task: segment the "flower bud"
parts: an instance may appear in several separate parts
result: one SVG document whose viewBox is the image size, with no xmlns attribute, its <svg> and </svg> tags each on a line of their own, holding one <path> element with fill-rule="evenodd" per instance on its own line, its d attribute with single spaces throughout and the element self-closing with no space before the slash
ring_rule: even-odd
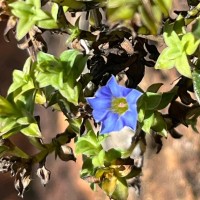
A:
<svg viewBox="0 0 200 200">
<path fill-rule="evenodd" d="M 46 186 L 46 185 L 49 181 L 50 180 L 50 176 L 51 172 L 47 169 L 46 168 L 44 165 L 42 167 L 38 168 L 37 172 L 37 176 L 40 178 L 41 182 L 42 185 L 45 186 Z"/>
<path fill-rule="evenodd" d="M 76 161 L 76 159 L 73 152 L 72 148 L 68 146 L 64 145 L 62 145 L 59 149 L 57 153 L 57 154 L 61 160 L 66 161 L 67 161 L 71 160 Z"/>
</svg>

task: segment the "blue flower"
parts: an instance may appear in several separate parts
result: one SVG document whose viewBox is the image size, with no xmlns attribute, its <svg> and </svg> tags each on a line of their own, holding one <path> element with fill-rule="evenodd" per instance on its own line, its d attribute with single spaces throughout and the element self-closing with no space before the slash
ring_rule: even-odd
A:
<svg viewBox="0 0 200 200">
<path fill-rule="evenodd" d="M 137 90 L 124 87 L 119 85 L 116 81 L 115 77 L 113 75 L 108 81 L 106 85 L 97 90 L 94 97 L 92 97 L 86 98 L 87 102 L 89 103 L 93 110 L 93 116 L 94 118 L 97 123 L 101 122 L 101 128 L 100 133 L 105 134 L 103 133 L 108 133 L 114 131 L 120 131 L 123 127 L 127 126 L 133 129 L 134 130 L 136 130 L 138 112 L 137 114 L 137 101 L 142 94 L 142 93 Z"/>
</svg>

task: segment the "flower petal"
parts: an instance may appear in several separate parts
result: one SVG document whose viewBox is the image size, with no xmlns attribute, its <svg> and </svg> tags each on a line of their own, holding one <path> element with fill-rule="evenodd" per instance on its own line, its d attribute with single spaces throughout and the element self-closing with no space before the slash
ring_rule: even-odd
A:
<svg viewBox="0 0 200 200">
<path fill-rule="evenodd" d="M 101 88 L 96 91 L 95 96 L 95 97 L 104 98 L 109 97 L 107 98 L 112 98 L 112 94 L 109 87 L 107 86 L 102 86 Z"/>
<path fill-rule="evenodd" d="M 102 124 L 100 133 L 105 134 L 103 133 L 108 133 L 114 131 L 115 126 L 119 116 L 118 115 L 118 114 L 111 112 L 110 111 L 107 115 L 107 118 L 106 116 L 105 120 L 102 121 Z"/>
<path fill-rule="evenodd" d="M 89 103 L 94 110 L 101 110 L 110 109 L 111 105 L 111 99 L 107 98 L 102 98 L 92 97 L 88 97 L 90 98 L 86 98 L 87 102 Z"/>
<path fill-rule="evenodd" d="M 137 101 L 142 94 L 140 91 L 133 89 L 132 90 L 126 97 L 127 103 L 128 101 L 129 109 L 133 110 L 131 109 L 135 109 Z"/>
<path fill-rule="evenodd" d="M 137 113 L 137 109 L 133 109 L 135 110 L 128 111 L 124 114 L 121 116 L 121 121 L 122 119 L 125 125 L 123 126 L 127 126 L 133 129 L 134 130 L 136 130 L 137 122 L 137 118 L 138 114 Z"/>
<path fill-rule="evenodd" d="M 93 112 L 93 116 L 95 120 L 97 123 L 101 121 L 105 118 L 108 113 L 109 112 L 111 111 L 107 110 L 101 109 L 103 110 L 93 110 L 92 114 Z"/>
<path fill-rule="evenodd" d="M 134 89 L 124 87 L 124 86 L 119 85 L 119 89 L 121 90 L 123 98 L 124 97 L 125 97 Z"/>
<path fill-rule="evenodd" d="M 114 130 L 115 131 L 120 131 L 125 125 L 124 121 L 120 118 L 122 117 L 119 117 L 115 125 Z"/>
<path fill-rule="evenodd" d="M 113 97 L 122 97 L 123 95 L 122 91 L 121 90 L 123 89 L 121 89 L 116 81 L 115 77 L 112 75 L 110 79 L 108 80 L 107 85 L 109 87 Z"/>
</svg>

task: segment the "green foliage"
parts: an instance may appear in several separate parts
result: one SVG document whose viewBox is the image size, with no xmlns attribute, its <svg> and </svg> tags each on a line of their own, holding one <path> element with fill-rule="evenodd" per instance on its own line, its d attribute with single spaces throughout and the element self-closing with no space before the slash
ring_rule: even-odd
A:
<svg viewBox="0 0 200 200">
<path fill-rule="evenodd" d="M 114 0 L 109 0 L 108 3 L 108 11 L 109 19 L 113 21 L 125 20 L 129 20 L 134 17 L 135 14 L 139 13 L 143 24 L 148 30 L 151 33 L 156 35 L 159 30 L 161 25 L 162 17 L 163 16 L 167 17 L 169 13 L 169 11 L 172 5 L 172 1 L 171 0 L 167 1 L 163 0 L 160 1 L 156 0 L 149 2 L 143 3 L 142 1 L 136 0 L 137 1 L 129 0 L 120 1 Z M 142 28 L 138 31 L 142 33 L 143 33 L 144 29 L 144 27 Z"/>
<path fill-rule="evenodd" d="M 36 81 L 38 84 L 39 88 L 43 88 L 49 86 L 53 87 L 54 89 L 59 91 L 62 96 L 68 100 L 68 101 L 77 105 L 81 89 L 81 85 L 77 80 L 84 68 L 87 60 L 87 56 L 81 55 L 78 51 L 74 50 L 70 50 L 63 52 L 60 56 L 60 58 L 56 58 L 52 55 L 41 52 L 38 53 L 37 59 L 38 61 L 35 68 L 35 73 Z"/>
<path fill-rule="evenodd" d="M 199 45 L 200 41 L 200 40 L 195 41 L 195 36 L 191 33 L 187 33 L 183 35 L 181 39 L 179 37 L 175 31 L 173 31 L 169 34 L 170 33 L 164 33 L 164 37 L 165 41 L 168 46 L 168 47 L 163 50 L 157 61 L 155 68 L 158 69 L 170 69 L 175 66 L 177 70 L 180 74 L 189 78 L 191 78 L 191 69 L 190 64 L 188 60 L 188 56 L 193 55 Z"/>
<path fill-rule="evenodd" d="M 160 148 L 162 144 L 162 138 L 167 138 L 168 134 L 176 138 L 180 137 L 176 130 L 179 125 L 190 126 L 197 133 L 197 121 L 200 114 L 200 50 L 199 46 L 200 42 L 200 2 L 195 0 L 187 0 L 189 11 L 176 12 L 173 18 L 168 14 L 173 12 L 172 0 L 153 0 L 149 1 L 129 0 L 63 0 L 47 0 L 43 1 L 37 0 L 2 0 L 0 4 L 0 21 L 7 21 L 4 33 L 5 38 L 9 41 L 9 34 L 14 30 L 17 41 L 23 40 L 19 47 L 28 50 L 29 56 L 23 67 L 13 70 L 13 79 L 5 97 L 0 96 L 0 162 L 2 170 L 10 171 L 15 178 L 15 187 L 22 196 L 31 179 L 31 173 L 35 164 L 39 164 L 37 174 L 43 184 L 48 182 L 50 173 L 45 167 L 46 158 L 52 153 L 64 161 L 75 160 L 73 150 L 65 144 L 70 143 L 71 139 L 75 139 L 75 155 L 81 154 L 84 159 L 80 176 L 89 182 L 92 189 L 98 184 L 109 198 L 117 200 L 127 200 L 129 187 L 140 188 L 139 181 L 142 171 L 142 167 L 145 150 L 148 144 L 145 140 L 147 134 L 151 135 Z M 140 89 L 143 93 L 136 104 L 138 113 L 137 129 L 133 131 L 130 127 L 124 127 L 119 131 L 101 135 L 101 122 L 96 124 L 94 115 L 102 114 L 103 120 L 107 119 L 111 123 L 116 123 L 120 121 L 111 121 L 107 113 L 95 113 L 88 104 L 86 97 L 98 96 L 99 88 L 105 85 L 112 74 L 120 79 L 125 76 L 125 85 L 129 88 Z M 67 125 L 66 129 L 62 134 L 52 135 L 52 141 L 46 144 L 40 124 L 40 116 L 35 116 L 36 105 L 44 109 L 48 108 L 65 114 Z M 172 88 L 161 92 L 159 91 L 162 86 L 169 83 L 160 80 L 149 86 L 146 91 L 142 91 L 143 85 L 138 86 L 146 74 L 145 67 L 149 67 L 162 70 L 174 68 L 181 75 Z M 67 34 L 66 49 L 57 57 L 48 52 L 48 45 L 43 38 L 46 32 L 57 36 Z M 29 155 L 11 141 L 13 136 L 21 133 L 36 150 L 37 154 Z M 105 97 L 105 104 L 109 103 L 107 96 L 107 89 L 103 90 Z M 117 106 L 125 106 L 119 97 L 119 102 L 115 102 Z M 151 76 L 156 77 L 153 73 L 159 73 L 152 69 Z M 104 107 L 103 103 L 95 106 Z M 19 175 L 20 170 L 26 173 Z M 77 11 L 80 16 L 75 18 Z M 197 95 L 195 99 L 191 93 Z M 16 169 L 12 168 L 14 162 Z M 125 120 L 131 122 L 131 118 Z M 158 47 L 162 47 L 161 51 Z"/>
<path fill-rule="evenodd" d="M 39 0 L 28 0 L 24 1 L 17 1 L 9 4 L 9 5 L 11 8 L 12 14 L 19 19 L 17 26 L 16 33 L 16 38 L 19 40 L 21 40 L 33 27 L 35 25 L 39 26 L 41 28 L 50 29 L 54 29 L 59 27 L 57 23 L 54 19 L 49 13 L 42 10 L 41 7 L 41 1 Z"/>
</svg>

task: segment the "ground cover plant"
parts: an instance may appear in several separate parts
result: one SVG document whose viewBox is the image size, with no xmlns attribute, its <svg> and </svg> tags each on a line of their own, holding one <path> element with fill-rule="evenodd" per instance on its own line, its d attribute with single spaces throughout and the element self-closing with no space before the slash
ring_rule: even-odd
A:
<svg viewBox="0 0 200 200">
<path fill-rule="evenodd" d="M 188 10 L 178 11 L 174 10 L 172 1 L 158 0 L 145 1 L 141 0 L 62 0 L 0 0 L 0 21 L 6 21 L 7 24 L 4 31 L 4 39 L 9 41 L 9 35 L 13 33 L 21 48 L 28 52 L 26 61 L 20 70 L 14 69 L 13 74 L 13 81 L 8 90 L 6 96 L 0 96 L 0 171 L 4 173 L 11 173 L 15 178 L 14 184 L 19 196 L 23 197 L 25 191 L 31 183 L 31 177 L 33 173 L 37 174 L 44 186 L 50 181 L 50 170 L 46 163 L 49 155 L 53 153 L 55 157 L 64 161 L 75 160 L 78 154 L 82 154 L 83 162 L 80 176 L 87 181 L 94 190 L 97 185 L 112 199 L 127 199 L 130 187 L 134 187 L 136 191 L 140 191 L 140 178 L 142 171 L 145 151 L 148 146 L 146 142 L 147 135 L 151 135 L 158 145 L 157 154 L 162 149 L 162 138 L 172 137 L 176 139 L 182 136 L 176 129 L 180 124 L 189 127 L 198 133 L 197 122 L 200 112 L 200 62 L 199 58 L 200 30 L 200 2 L 193 0 L 188 0 Z M 62 112 L 65 116 L 68 124 L 64 133 L 56 134 L 52 133 L 52 139 L 51 143 L 46 143 L 40 124 L 40 116 L 35 115 L 35 106 L 51 108 L 53 112 Z M 153 74 L 166 69 L 170 77 L 170 69 L 175 68 L 177 72 L 176 84 L 167 91 L 161 92 L 160 90 L 165 83 L 160 81 L 149 85 L 147 89 L 142 88 L 141 84 L 147 74 L 145 68 L 150 68 Z M 67 35 L 66 48 L 58 57 L 48 52 L 48 46 L 43 36 L 47 31 L 54 35 Z M 12 137 L 22 134 L 37 151 L 35 155 L 30 155 L 12 142 Z M 68 144 L 75 139 L 75 147 L 74 151 Z M 158 48 L 161 42 L 163 48 Z M 34 166 L 38 166 L 36 172 Z"/>
</svg>

